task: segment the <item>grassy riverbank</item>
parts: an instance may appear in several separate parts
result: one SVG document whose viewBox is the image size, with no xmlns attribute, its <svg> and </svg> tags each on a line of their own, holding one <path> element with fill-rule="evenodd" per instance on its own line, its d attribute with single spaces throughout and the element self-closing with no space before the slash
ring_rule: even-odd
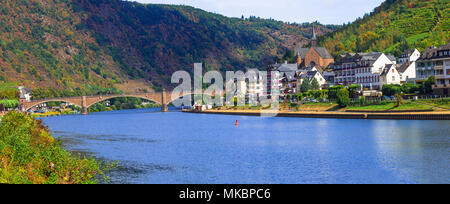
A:
<svg viewBox="0 0 450 204">
<path fill-rule="evenodd" d="M 414 102 L 408 102 L 400 106 L 397 106 L 397 104 L 393 102 L 389 103 L 372 105 L 351 106 L 346 109 L 347 110 L 368 111 L 387 111 L 385 112 L 394 111 L 416 111 L 421 110 L 421 111 L 425 110 L 429 111 L 433 111 L 433 107 L 431 106 L 418 103 Z"/>
<path fill-rule="evenodd" d="M 21 184 L 88 184 L 97 183 L 97 178 L 102 175 L 107 166 L 101 164 L 93 159 L 83 158 L 73 155 L 62 148 L 60 142 L 55 140 L 49 132 L 48 128 L 44 126 L 42 120 L 36 120 L 28 114 L 16 112 L 10 112 L 3 116 L 0 126 L 0 183 Z"/>
<path fill-rule="evenodd" d="M 446 111 L 446 109 L 450 110 L 447 103 L 442 102 L 435 100 L 431 100 L 427 101 L 408 101 L 398 107 L 396 102 L 382 102 L 370 104 L 353 104 L 346 107 L 339 107 L 339 105 L 335 103 L 308 103 L 292 107 L 288 106 L 280 106 L 283 108 L 280 110 L 303 111 L 381 111 L 385 112 L 404 111 Z"/>
<path fill-rule="evenodd" d="M 369 104 L 362 104 L 358 103 L 352 104 L 346 107 L 341 107 L 336 103 L 323 102 L 315 103 L 305 103 L 300 105 L 294 104 L 285 103 L 280 105 L 280 111 L 293 112 L 344 112 L 348 111 L 371 112 L 396 112 L 400 111 L 405 112 L 411 111 L 412 112 L 421 111 L 434 112 L 432 111 L 445 112 L 450 111 L 450 105 L 449 100 L 443 100 L 437 99 L 435 100 L 429 100 L 407 101 L 402 104 L 398 107 L 396 102 L 381 101 Z M 253 107 L 246 106 L 242 107 L 223 107 L 215 110 L 245 111 L 262 110 L 261 106 L 257 107 Z"/>
</svg>

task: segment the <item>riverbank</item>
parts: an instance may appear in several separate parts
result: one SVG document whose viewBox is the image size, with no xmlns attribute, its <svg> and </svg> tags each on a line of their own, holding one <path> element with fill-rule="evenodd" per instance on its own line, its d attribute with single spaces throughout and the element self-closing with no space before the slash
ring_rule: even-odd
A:
<svg viewBox="0 0 450 204">
<path fill-rule="evenodd" d="M 77 114 L 77 112 L 71 109 L 64 109 L 60 111 L 50 111 L 43 113 L 36 113 L 30 114 L 33 116 L 38 118 L 43 117 L 50 117 L 57 116 L 68 115 L 72 115 Z"/>
<path fill-rule="evenodd" d="M 450 120 L 450 112 L 446 111 L 415 112 L 385 112 L 381 113 L 367 112 L 349 112 L 327 111 L 279 111 L 265 112 L 268 113 L 272 113 L 278 117 L 288 117 L 311 118 L 325 118 L 348 119 L 383 119 L 406 120 Z M 231 115 L 256 116 L 261 116 L 261 110 L 209 110 L 198 112 L 200 111 L 186 110 L 186 109 L 182 111 L 185 113 L 190 113 Z"/>
<path fill-rule="evenodd" d="M 29 114 L 12 111 L 2 117 L 2 122 L 0 125 L 0 183 L 17 184 L 90 184 L 97 183 L 97 177 L 103 175 L 103 169 L 111 167 L 108 165 L 105 166 L 93 159 L 83 158 L 79 155 L 74 155 L 62 148 L 60 141 L 54 139 L 50 133 L 50 130 L 45 126 L 41 120 L 36 120 Z"/>
</svg>

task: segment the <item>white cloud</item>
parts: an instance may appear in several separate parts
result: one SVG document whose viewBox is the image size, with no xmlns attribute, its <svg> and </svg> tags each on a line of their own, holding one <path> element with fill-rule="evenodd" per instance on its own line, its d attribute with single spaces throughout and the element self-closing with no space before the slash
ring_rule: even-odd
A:
<svg viewBox="0 0 450 204">
<path fill-rule="evenodd" d="M 304 22 L 311 22 L 317 20 L 322 23 L 327 24 L 340 24 L 350 22 L 362 16 L 366 13 L 371 12 L 377 6 L 381 4 L 384 0 L 367 0 L 363 1 L 359 0 L 134 0 L 143 3 L 156 3 L 165 4 L 188 5 L 196 7 L 204 10 L 221 14 L 232 17 L 239 17 L 243 15 L 247 17 L 251 15 L 266 18 L 271 18 L 284 21 L 301 23 Z"/>
</svg>

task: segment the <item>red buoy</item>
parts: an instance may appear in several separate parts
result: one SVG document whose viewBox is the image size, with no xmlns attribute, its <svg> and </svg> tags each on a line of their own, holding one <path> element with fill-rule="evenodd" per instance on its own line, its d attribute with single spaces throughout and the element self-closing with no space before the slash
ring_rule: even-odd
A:
<svg viewBox="0 0 450 204">
<path fill-rule="evenodd" d="M 235 125 L 236 126 L 240 125 L 239 124 L 237 119 Z"/>
</svg>

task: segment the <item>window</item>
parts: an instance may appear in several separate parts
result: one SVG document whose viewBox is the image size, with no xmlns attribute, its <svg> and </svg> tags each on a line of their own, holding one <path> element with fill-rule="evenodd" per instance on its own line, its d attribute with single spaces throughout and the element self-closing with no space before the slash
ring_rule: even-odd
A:
<svg viewBox="0 0 450 204">
<path fill-rule="evenodd" d="M 392 81 L 395 81 L 396 80 L 395 76 L 392 76 Z"/>
</svg>

